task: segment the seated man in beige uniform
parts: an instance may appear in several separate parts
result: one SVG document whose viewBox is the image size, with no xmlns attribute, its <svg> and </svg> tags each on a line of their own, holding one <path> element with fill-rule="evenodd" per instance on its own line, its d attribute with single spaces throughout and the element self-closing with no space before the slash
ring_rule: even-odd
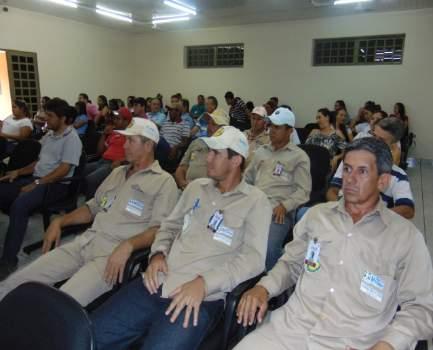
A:
<svg viewBox="0 0 433 350">
<path fill-rule="evenodd" d="M 251 129 L 245 130 L 244 133 L 247 138 L 249 145 L 249 155 L 247 159 L 246 164 L 248 166 L 252 159 L 257 149 L 262 146 L 270 142 L 269 134 L 266 129 L 266 122 L 267 114 L 266 109 L 262 106 L 257 106 L 252 110 L 251 115 Z"/>
<path fill-rule="evenodd" d="M 266 264 L 266 269 L 270 270 L 275 264 L 283 252 L 283 246 L 289 231 L 292 227 L 294 219 L 294 210 L 308 201 L 311 188 L 310 161 L 306 153 L 297 146 L 290 142 L 290 136 L 294 130 L 295 116 L 288 108 L 279 107 L 269 118 L 271 123 L 270 128 L 270 144 L 260 147 L 256 152 L 251 162 L 245 172 L 245 181 L 261 189 L 268 197 L 273 207 L 273 219 L 270 226 Z"/>
<path fill-rule="evenodd" d="M 242 166 L 248 154 L 248 145 L 245 136 L 234 127 L 226 126 L 219 129 L 212 137 L 203 139 L 210 149 L 207 159 L 208 165 L 208 178 L 197 179 L 188 185 L 170 216 L 164 220 L 152 246 L 151 259 L 142 280 L 138 279 L 122 289 L 92 315 L 92 321 L 99 350 L 125 349 L 138 338 L 145 335 L 140 349 L 165 350 L 195 350 L 211 328 L 220 318 L 224 308 L 225 295 L 243 281 L 263 271 L 265 266 L 267 235 L 271 213 L 270 203 L 262 191 L 242 181 Z"/>
<path fill-rule="evenodd" d="M 160 168 L 158 161 L 154 160 L 154 150 L 159 138 L 159 133 L 155 124 L 148 120 L 135 117 L 127 129 L 116 131 L 128 137 L 124 145 L 126 158 L 131 165 L 116 168 L 99 187 L 94 197 L 83 206 L 64 216 L 55 219 L 50 225 L 45 234 L 43 250 L 45 254 L 29 265 L 12 275 L 0 285 L 0 300 L 8 292 L 24 282 L 31 281 L 38 281 L 50 284 L 69 279 L 60 289 L 73 297 L 84 306 L 105 292 L 111 289 L 114 283 L 122 280 L 123 269 L 128 258 L 134 250 L 150 246 L 162 220 L 170 214 L 177 201 L 178 191 L 175 183 L 171 176 Z M 92 223 L 92 227 L 72 242 L 49 251 L 53 245 L 58 246 L 62 227 L 77 224 Z"/>
<path fill-rule="evenodd" d="M 286 245 L 284 254 L 272 270 L 253 288 L 243 295 L 238 308 L 238 323 L 252 324 L 257 310 L 257 319 L 261 325 L 237 346 L 236 350 L 270 349 L 281 350 L 331 349 L 336 350 L 360 349 L 381 350 L 412 350 L 417 340 L 433 338 L 433 273 L 431 259 L 422 235 L 411 222 L 387 208 L 380 198 L 380 194 L 390 181 L 393 162 L 391 152 L 384 142 L 371 138 L 355 140 L 346 149 L 343 161 L 343 198 L 338 201 L 318 205 L 310 209 L 296 226 L 294 240 Z M 273 312 L 263 321 L 269 299 L 285 291 L 296 283 L 296 288 L 286 304 Z"/>
<path fill-rule="evenodd" d="M 202 138 L 198 138 L 192 141 L 182 159 L 175 173 L 175 178 L 179 188 L 183 190 L 192 180 L 207 177 L 207 161 L 208 147 Z M 204 113 L 202 117 L 207 121 L 207 133 L 210 138 L 221 126 L 229 125 L 229 119 L 228 115 L 220 110 L 216 110 L 212 113 Z"/>
</svg>

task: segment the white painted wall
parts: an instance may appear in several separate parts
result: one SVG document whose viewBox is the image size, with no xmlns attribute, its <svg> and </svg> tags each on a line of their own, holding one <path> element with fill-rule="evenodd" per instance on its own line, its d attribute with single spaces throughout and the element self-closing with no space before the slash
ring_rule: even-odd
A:
<svg viewBox="0 0 433 350">
<path fill-rule="evenodd" d="M 130 47 L 128 43 L 130 36 L 126 33 L 114 31 L 104 28 L 14 8 L 10 8 L 8 13 L 0 12 L 0 48 L 4 49 L 36 52 L 38 60 L 41 94 L 66 98 L 71 103 L 76 101 L 78 93 L 87 92 L 91 98 L 96 100 L 97 95 L 104 94 L 114 97 L 126 98 L 126 92 L 131 84 L 132 68 L 127 59 L 127 54 Z"/>
<path fill-rule="evenodd" d="M 318 107 L 331 106 L 336 99 L 345 99 L 352 115 L 364 101 L 374 99 L 390 112 L 395 101 L 402 101 L 407 105 L 413 130 L 417 135 L 416 157 L 433 158 L 433 144 L 428 140 L 431 134 L 430 103 L 433 99 L 433 59 L 433 10 L 382 13 L 330 18 L 179 32 L 156 32 L 134 36 L 130 34 L 37 13 L 11 8 L 9 13 L 0 12 L 0 48 L 36 52 L 38 57 L 41 91 L 42 95 L 61 96 L 73 102 L 80 91 L 86 92 L 94 99 L 102 93 L 108 96 L 125 98 L 129 94 L 149 96 L 162 92 L 167 102 L 172 93 L 181 92 L 192 100 L 199 93 L 216 95 L 221 105 L 225 107 L 223 95 L 229 89 L 245 99 L 260 104 L 273 95 L 279 96 L 282 103 L 290 104 L 294 109 L 300 126 L 312 120 Z M 383 66 L 315 67 L 311 66 L 312 40 L 317 38 L 383 34 L 406 33 L 406 43 L 404 64 L 395 66 Z M 245 42 L 245 68 L 217 69 L 184 69 L 184 45 L 211 44 L 227 42 Z"/>
<path fill-rule="evenodd" d="M 379 103 L 388 111 L 392 111 L 393 103 L 399 101 L 404 102 L 411 117 L 412 129 L 417 135 L 416 156 L 433 159 L 433 144 L 429 141 L 432 131 L 430 117 L 433 94 L 433 10 L 416 11 L 383 13 L 244 26 L 225 28 L 139 35 L 136 39 L 137 52 L 136 57 L 135 93 L 146 96 L 161 92 L 167 102 L 170 95 L 179 91 L 193 100 L 198 93 L 215 95 L 226 108 L 223 96 L 226 90 L 232 90 L 246 101 L 251 100 L 256 104 L 261 104 L 271 96 L 278 95 L 282 103 L 291 104 L 297 116 L 297 123 L 300 127 L 313 120 L 317 108 L 325 106 L 332 107 L 335 99 L 344 99 L 352 115 L 356 114 L 357 108 L 367 100 L 374 100 Z M 312 39 L 318 38 L 385 34 L 406 33 L 404 64 L 394 66 L 312 67 Z M 243 68 L 218 69 L 184 69 L 184 45 L 212 44 L 242 41 L 245 45 L 245 64 Z"/>
</svg>

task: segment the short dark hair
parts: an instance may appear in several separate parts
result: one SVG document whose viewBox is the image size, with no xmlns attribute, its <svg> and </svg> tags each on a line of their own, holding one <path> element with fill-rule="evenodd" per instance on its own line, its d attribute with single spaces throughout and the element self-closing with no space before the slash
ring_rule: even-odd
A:
<svg viewBox="0 0 433 350">
<path fill-rule="evenodd" d="M 237 152 L 231 149 L 227 149 L 228 155 L 228 159 L 230 159 L 234 157 L 235 156 L 240 156 L 242 160 L 240 167 L 241 171 L 244 171 L 245 169 L 245 158 Z"/>
<path fill-rule="evenodd" d="M 233 92 L 229 91 L 227 91 L 224 96 L 227 100 L 227 98 L 233 99 L 234 97 L 234 96 Z"/>
<path fill-rule="evenodd" d="M 142 97 L 136 97 L 133 102 L 133 104 L 138 104 L 142 106 L 146 106 L 146 100 Z"/>
<path fill-rule="evenodd" d="M 66 124 L 70 125 L 74 123 L 77 116 L 77 112 L 76 108 L 72 106 L 68 106 L 66 109 L 65 115 L 66 117 Z"/>
<path fill-rule="evenodd" d="M 355 151 L 367 151 L 375 156 L 378 175 L 387 174 L 391 173 L 392 169 L 393 161 L 392 155 L 389 147 L 382 141 L 372 137 L 364 137 L 354 141 L 346 146 L 343 158 L 343 162 L 348 153 Z"/>
<path fill-rule="evenodd" d="M 328 118 L 331 123 L 331 116 L 332 118 L 330 110 L 327 108 L 320 108 L 318 111 L 318 113 L 320 113 L 324 116 Z"/>
<path fill-rule="evenodd" d="M 196 97 L 204 99 L 205 98 L 203 94 L 200 94 Z"/>
<path fill-rule="evenodd" d="M 279 103 L 279 98 L 275 96 L 274 97 L 270 97 L 272 98 L 268 99 L 274 101 L 277 106 Z"/>
<path fill-rule="evenodd" d="M 87 113 L 86 110 L 86 103 L 82 102 L 78 101 L 80 102 L 76 102 L 75 107 L 77 111 L 78 115 L 82 115 Z"/>
<path fill-rule="evenodd" d="M 182 104 L 183 108 L 187 109 L 186 110 L 186 113 L 189 113 L 189 110 L 190 104 L 188 99 L 182 99 Z"/>
<path fill-rule="evenodd" d="M 212 101 L 212 103 L 216 106 L 214 107 L 218 107 L 218 101 L 216 97 L 214 96 L 208 96 L 207 99 Z"/>
<path fill-rule="evenodd" d="M 246 108 L 250 111 L 252 111 L 254 108 L 254 103 L 252 101 L 248 101 L 245 105 Z"/>
<path fill-rule="evenodd" d="M 403 119 L 406 115 L 406 109 L 404 104 L 400 102 L 398 102 L 395 104 L 397 107 L 397 109 Z"/>
<path fill-rule="evenodd" d="M 113 98 L 109 100 L 109 105 L 108 105 L 110 110 L 113 111 L 117 111 L 120 107 L 118 101 L 118 100 Z"/>
<path fill-rule="evenodd" d="M 376 125 L 378 126 L 385 131 L 392 135 L 393 139 L 394 139 L 394 143 L 400 141 L 403 136 L 405 131 L 403 122 L 398 118 L 396 117 L 387 117 L 385 118 L 380 120 Z"/>
<path fill-rule="evenodd" d="M 346 105 L 344 101 L 345 100 L 336 100 L 335 103 L 340 105 L 342 109 L 347 110 Z"/>
<path fill-rule="evenodd" d="M 89 98 L 87 94 L 85 93 L 81 93 L 80 92 L 79 97 L 81 97 L 89 101 Z"/>
<path fill-rule="evenodd" d="M 58 118 L 64 117 L 67 118 L 67 114 L 68 112 L 67 110 L 69 106 L 67 102 L 61 98 L 55 97 L 46 103 L 45 109 L 47 112 L 51 112 L 55 114 Z"/>
</svg>

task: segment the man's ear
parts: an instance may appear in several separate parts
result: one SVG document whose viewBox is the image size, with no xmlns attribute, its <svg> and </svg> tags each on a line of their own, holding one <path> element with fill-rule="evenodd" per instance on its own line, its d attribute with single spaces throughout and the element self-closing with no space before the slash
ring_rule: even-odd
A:
<svg viewBox="0 0 433 350">
<path fill-rule="evenodd" d="M 381 175 L 380 174 L 378 181 L 378 189 L 381 191 L 379 192 L 383 192 L 388 188 L 391 181 L 392 175 L 388 173 L 386 173 Z"/>
<path fill-rule="evenodd" d="M 242 163 L 242 157 L 239 155 L 237 155 L 235 156 L 230 159 L 233 166 L 235 168 L 239 167 Z"/>
</svg>

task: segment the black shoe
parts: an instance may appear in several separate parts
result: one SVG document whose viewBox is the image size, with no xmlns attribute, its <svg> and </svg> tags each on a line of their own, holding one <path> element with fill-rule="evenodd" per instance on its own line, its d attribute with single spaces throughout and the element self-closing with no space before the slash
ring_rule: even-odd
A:
<svg viewBox="0 0 433 350">
<path fill-rule="evenodd" d="M 2 260 L 0 260 L 0 281 L 2 281 L 5 279 L 17 269 L 17 263 L 12 263 Z"/>
</svg>

